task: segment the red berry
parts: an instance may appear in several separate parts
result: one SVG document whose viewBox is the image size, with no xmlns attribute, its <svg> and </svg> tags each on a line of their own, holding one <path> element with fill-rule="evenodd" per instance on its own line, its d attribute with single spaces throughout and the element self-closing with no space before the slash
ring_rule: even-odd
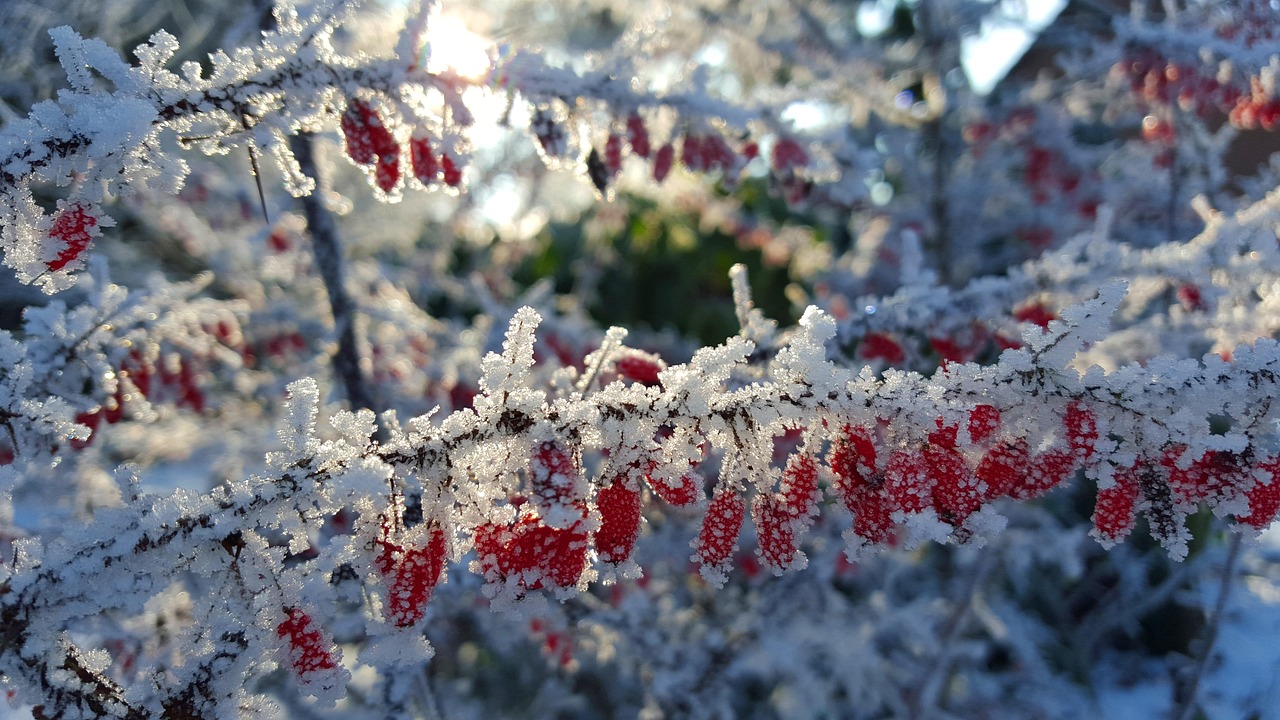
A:
<svg viewBox="0 0 1280 720">
<path fill-rule="evenodd" d="M 421 137 L 412 137 L 409 142 L 411 163 L 415 178 L 424 185 L 428 186 L 437 180 L 441 172 L 440 164 L 432 150 L 429 138 Z"/>
<path fill-rule="evenodd" d="M 94 238 L 100 234 L 99 221 L 94 208 L 86 204 L 77 202 L 65 206 L 55 216 L 49 234 L 49 238 L 64 245 L 56 258 L 45 263 L 50 271 L 59 271 L 81 256 Z"/>
<path fill-rule="evenodd" d="M 978 488 L 978 481 L 960 453 L 954 449 L 930 444 L 923 449 L 924 460 L 933 480 L 931 499 L 940 519 L 954 526 L 959 526 L 972 514 L 980 509 L 983 503 L 983 497 Z"/>
<path fill-rule="evenodd" d="M 628 142 L 630 143 L 632 152 L 636 155 L 643 158 L 649 158 L 651 151 L 649 136 L 643 118 L 637 113 L 632 113 L 627 119 L 626 123 L 627 127 Z"/>
<path fill-rule="evenodd" d="M 664 362 L 655 355 L 634 350 L 629 350 L 615 361 L 615 368 L 618 374 L 622 377 L 647 386 L 654 386 L 659 384 L 659 373 L 666 367 Z"/>
<path fill-rule="evenodd" d="M 1024 481 L 1021 486 L 1015 490 L 1013 497 L 1020 499 L 1030 499 L 1041 496 L 1069 479 L 1078 466 L 1077 457 L 1068 449 L 1051 449 L 1035 456 L 1031 461 Z"/>
<path fill-rule="evenodd" d="M 441 160 L 441 172 L 443 181 L 448 187 L 456 188 L 460 187 L 462 182 L 462 170 L 453 157 L 447 153 L 442 153 Z"/>
<path fill-rule="evenodd" d="M 417 547 L 411 545 L 407 547 L 390 533 L 384 524 L 384 536 L 377 541 L 378 553 L 374 562 L 387 588 L 387 604 L 385 611 L 388 620 L 399 627 L 408 627 L 416 624 L 424 617 L 427 604 L 444 570 L 447 550 L 446 534 L 439 528 L 430 528 L 425 545 Z"/>
<path fill-rule="evenodd" d="M 783 503 L 795 517 L 804 518 L 812 514 L 815 509 L 818 498 L 818 467 L 813 457 L 807 454 L 798 453 L 791 456 L 783 473 L 780 485 L 781 498 Z"/>
<path fill-rule="evenodd" d="M 297 607 L 287 609 L 287 618 L 277 626 L 277 635 L 287 642 L 287 656 L 289 663 L 297 677 L 304 682 L 308 682 L 321 672 L 336 669 L 341 653 L 321 627 L 317 625 L 307 613 Z"/>
<path fill-rule="evenodd" d="M 691 471 L 683 475 L 677 480 L 673 482 L 654 477 L 653 471 L 656 467 L 652 466 L 645 477 L 654 493 L 673 506 L 682 507 L 694 504 L 702 494 L 702 478 L 698 473 Z"/>
<path fill-rule="evenodd" d="M 809 160 L 808 154 L 798 141 L 790 138 L 780 138 L 774 146 L 771 159 L 771 167 L 780 174 L 786 174 L 798 168 L 802 168 L 808 164 Z"/>
<path fill-rule="evenodd" d="M 734 488 L 722 487 L 717 490 L 709 504 L 699 535 L 695 543 L 695 559 L 714 573 L 723 573 L 727 568 L 729 560 L 733 553 L 745 514 L 745 501 Z"/>
<path fill-rule="evenodd" d="M 601 516 L 601 523 L 594 536 L 596 550 L 602 561 L 615 564 L 623 562 L 629 558 L 639 537 L 641 518 L 641 497 L 639 492 L 628 486 L 627 477 L 625 473 L 616 476 L 610 484 L 597 492 L 596 503 Z"/>
<path fill-rule="evenodd" d="M 1116 472 L 1114 485 L 1108 488 L 1099 488 L 1092 518 L 1094 526 L 1093 535 L 1107 547 L 1123 540 L 1133 531 L 1136 518 L 1136 504 L 1141 492 L 1134 467 Z"/>
<path fill-rule="evenodd" d="M 979 404 L 971 411 L 968 424 L 971 441 L 976 444 L 983 442 L 992 436 L 1000 428 L 1001 415 L 1000 411 L 992 405 Z"/>
<path fill-rule="evenodd" d="M 658 150 L 654 159 L 652 172 L 654 180 L 659 183 L 663 182 L 669 174 L 674 163 L 675 152 L 673 146 L 668 142 Z"/>
<path fill-rule="evenodd" d="M 1079 400 L 1074 400 L 1069 404 L 1064 416 L 1064 424 L 1068 441 L 1072 451 L 1079 460 L 1086 463 L 1094 456 L 1098 434 L 1096 415 Z"/>
<path fill-rule="evenodd" d="M 579 465 L 573 454 L 554 441 L 544 441 L 534 446 L 530 464 L 530 477 L 533 499 L 544 513 L 582 500 L 584 491 Z"/>
<path fill-rule="evenodd" d="M 853 427 L 846 425 L 841 434 L 833 443 L 828 458 L 828 463 L 835 476 L 835 490 L 851 512 L 857 512 L 859 494 L 870 487 L 871 479 L 876 473 L 876 448 L 870 431 L 863 427 Z"/>
<path fill-rule="evenodd" d="M 1268 458 L 1259 465 L 1268 482 L 1256 481 L 1247 494 L 1249 514 L 1238 517 L 1239 521 L 1261 530 L 1269 526 L 1280 512 L 1280 458 Z"/>
<path fill-rule="evenodd" d="M 606 170 L 610 176 L 614 176 L 620 171 L 622 162 L 622 138 L 616 133 L 610 133 L 606 141 L 602 159 Z"/>
<path fill-rule="evenodd" d="M 759 555 L 766 565 L 776 574 L 793 567 L 798 551 L 795 528 L 793 524 L 796 517 L 792 508 L 788 507 L 783 496 L 777 494 L 757 495 L 753 502 L 752 515 L 757 534 Z"/>
<path fill-rule="evenodd" d="M 1174 500 L 1183 505 L 1193 505 L 1199 502 L 1206 502 L 1214 506 L 1236 495 L 1239 487 L 1244 484 L 1246 474 L 1237 455 L 1229 452 L 1208 450 L 1199 458 L 1191 462 L 1186 469 L 1179 467 L 1181 457 L 1186 450 L 1185 446 L 1176 446 L 1167 450 L 1163 455 L 1160 462 L 1169 472 L 1168 481 L 1172 491 Z"/>
<path fill-rule="evenodd" d="M 975 475 L 986 487 L 985 497 L 989 500 L 1009 496 L 1014 496 L 1021 484 L 1024 476 L 1030 469 L 1030 450 L 1026 440 L 1020 438 L 1001 440 L 985 454 L 976 469 Z"/>
<path fill-rule="evenodd" d="M 399 154 L 398 153 L 378 156 L 376 165 L 374 178 L 376 186 L 385 193 L 394 189 L 400 181 Z"/>
<path fill-rule="evenodd" d="M 901 364 L 905 359 L 905 353 L 900 345 L 886 334 L 871 331 L 864 336 L 858 350 L 859 356 L 867 360 L 882 359 L 891 364 Z"/>
<path fill-rule="evenodd" d="M 348 156 L 359 165 L 370 165 L 383 156 L 399 155 L 398 145 L 376 109 L 367 100 L 353 99 L 349 103 L 341 119 L 341 126 L 346 144 Z"/>
<path fill-rule="evenodd" d="M 1027 322 L 1046 328 L 1051 321 L 1058 318 L 1057 314 L 1051 311 L 1039 302 L 1026 304 L 1014 311 L 1013 317 L 1020 322 Z"/>
<path fill-rule="evenodd" d="M 481 573 L 490 579 L 504 582 L 515 577 L 521 587 L 528 590 L 536 590 L 548 586 L 562 588 L 575 587 L 585 568 L 588 540 L 580 522 L 565 528 L 548 527 L 536 515 L 527 514 L 511 525 L 488 524 L 477 527 L 474 532 L 474 541 Z"/>
<path fill-rule="evenodd" d="M 921 451 L 897 450 L 892 453 L 886 465 L 884 479 L 887 496 L 893 508 L 909 513 L 920 513 L 930 504 L 932 479 L 928 463 Z"/>
<path fill-rule="evenodd" d="M 99 425 L 102 419 L 102 408 L 96 408 L 93 410 L 80 413 L 75 416 L 75 423 L 85 426 L 89 429 L 89 433 L 87 437 L 83 439 L 72 439 L 68 442 L 71 448 L 79 450 L 89 446 L 92 442 L 96 434 Z"/>
</svg>

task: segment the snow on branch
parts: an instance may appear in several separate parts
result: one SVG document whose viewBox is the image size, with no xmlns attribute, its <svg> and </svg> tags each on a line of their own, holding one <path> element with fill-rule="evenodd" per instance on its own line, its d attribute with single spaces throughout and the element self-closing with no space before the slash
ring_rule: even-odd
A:
<svg viewBox="0 0 1280 720">
<path fill-rule="evenodd" d="M 994 366 L 954 365 L 930 378 L 892 370 L 881 378 L 830 363 L 821 348 L 834 334 L 833 320 L 812 307 L 762 379 L 744 386 L 733 382 L 752 346 L 739 338 L 661 372 L 658 386 L 615 382 L 593 394 L 547 398 L 524 381 L 537 315 L 525 309 L 513 318 L 503 353 L 487 360 L 486 394 L 475 406 L 433 423 L 424 418 L 393 429 L 386 445 L 372 441 L 373 417 L 333 420 L 340 437 L 321 441 L 313 425 L 317 395 L 313 381 L 295 383 L 275 472 L 238 479 L 210 493 L 141 497 L 50 544 L 23 540 L 0 585 L 0 610 L 7 636 L 0 649 L 3 673 L 25 690 L 51 698 L 65 692 L 90 711 L 120 718 L 159 714 L 173 702 L 242 702 L 243 678 L 277 664 L 291 668 L 305 690 L 333 700 L 344 683 L 331 641 L 312 625 L 334 586 L 324 578 L 341 565 L 365 574 L 374 589 L 392 582 L 411 548 L 434 548 L 426 586 L 405 586 L 387 598 L 395 625 L 411 629 L 422 619 L 404 599 L 426 601 L 447 559 L 457 563 L 468 549 L 496 604 L 520 606 L 545 590 L 571 596 L 598 572 L 625 564 L 638 529 L 637 504 L 644 484 L 667 502 L 708 508 L 694 555 L 714 583 L 750 507 L 764 563 L 779 572 L 804 566 L 798 543 L 817 513 L 852 512 L 848 553 L 857 559 L 890 540 L 980 542 L 1002 527 L 999 502 L 1034 498 L 1082 474 L 1099 484 L 1098 535 L 1108 543 L 1124 538 L 1140 512 L 1174 557 L 1185 555 L 1185 516 L 1201 504 L 1255 526 L 1274 515 L 1277 461 L 1269 446 L 1280 372 L 1280 345 L 1267 339 L 1237 350 L 1233 361 L 1163 361 L 1082 375 L 1066 366 L 1073 350 L 1094 337 L 1122 291 L 1114 287 L 1067 313 L 1028 349 L 1008 350 Z M 60 630 L 72 620 L 114 610 L 136 612 L 179 573 L 193 573 L 225 589 L 197 621 L 198 632 L 237 640 L 192 650 L 191 671 L 150 699 L 126 698 Z M 335 536 L 313 564 L 286 564 L 287 557 L 307 549 L 313 529 L 348 506 L 361 516 L 352 536 Z M 780 470 L 771 457 L 773 437 L 799 428 L 804 441 Z M 423 518 L 409 535 L 397 499 L 409 493 L 423 497 Z M 696 459 L 722 457 L 710 503 Z M 1236 420 L 1226 434 L 1211 434 L 1208 417 L 1223 414 Z M 383 560 L 369 554 L 376 547 L 401 548 Z"/>
</svg>

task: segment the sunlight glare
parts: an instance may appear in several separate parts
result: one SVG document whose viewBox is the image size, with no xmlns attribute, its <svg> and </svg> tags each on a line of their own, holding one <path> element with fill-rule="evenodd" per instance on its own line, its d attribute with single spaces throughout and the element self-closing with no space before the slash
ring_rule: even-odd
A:
<svg viewBox="0 0 1280 720">
<path fill-rule="evenodd" d="M 472 32 L 457 18 L 449 16 L 439 16 L 432 19 L 427 35 L 428 71 L 435 73 L 451 73 L 463 78 L 478 80 L 484 77 L 490 69 L 489 42 Z"/>
</svg>

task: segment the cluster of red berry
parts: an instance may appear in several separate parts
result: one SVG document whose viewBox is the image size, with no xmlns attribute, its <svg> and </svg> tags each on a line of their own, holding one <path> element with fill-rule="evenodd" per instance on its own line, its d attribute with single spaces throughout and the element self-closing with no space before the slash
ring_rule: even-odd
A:
<svg viewBox="0 0 1280 720">
<path fill-rule="evenodd" d="M 142 396 L 152 402 L 163 400 L 174 402 L 178 406 L 186 406 L 198 413 L 203 412 L 205 405 L 205 395 L 197 380 L 196 370 L 192 360 L 176 354 L 170 355 L 167 362 L 155 365 L 140 352 L 134 350 L 124 359 L 117 374 L 118 378 L 116 391 L 97 407 L 77 414 L 75 421 L 89 429 L 89 435 L 83 439 L 72 439 L 69 444 L 73 449 L 83 449 L 91 444 L 103 419 L 109 424 L 117 423 L 124 417 L 128 395 L 124 382 L 127 378 Z"/>
<path fill-rule="evenodd" d="M 1137 53 L 1113 67 L 1113 72 L 1127 78 L 1132 92 L 1149 106 L 1168 106 L 1175 102 L 1180 109 L 1204 118 L 1219 117 L 1225 112 L 1230 123 L 1237 128 L 1275 130 L 1280 122 L 1280 99 L 1258 76 L 1250 77 L 1247 92 L 1219 71 L 1209 74 L 1194 66 L 1173 61 L 1156 51 L 1148 49 Z M 1168 124 L 1162 122 L 1150 128 L 1144 126 L 1144 138 L 1171 141 L 1173 130 Z"/>
<path fill-rule="evenodd" d="M 358 165 L 371 169 L 372 182 L 383 192 L 388 194 L 401 184 L 403 174 L 401 168 L 402 147 L 373 103 L 365 99 L 352 98 L 340 120 L 348 157 Z M 462 182 L 462 170 L 459 157 L 443 148 L 433 148 L 431 138 L 418 134 L 408 141 L 409 157 L 413 175 L 422 185 L 429 186 L 440 180 L 449 187 L 458 188 Z"/>
</svg>

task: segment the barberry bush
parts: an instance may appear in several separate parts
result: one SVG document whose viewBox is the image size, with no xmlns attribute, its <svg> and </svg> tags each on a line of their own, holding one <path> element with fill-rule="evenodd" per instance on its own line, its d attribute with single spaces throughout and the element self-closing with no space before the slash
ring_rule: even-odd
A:
<svg viewBox="0 0 1280 720">
<path fill-rule="evenodd" d="M 130 4 L 67 3 L 66 15 L 104 38 L 47 22 L 54 70 L 17 35 L 44 21 L 33 9 L 15 9 L 0 139 L 0 248 L 8 285 L 0 322 L 0 677 L 14 711 L 37 717 L 423 716 L 598 717 L 1100 717 L 1144 699 L 1146 715 L 1265 716 L 1271 673 L 1238 671 L 1240 596 L 1275 594 L 1266 534 L 1280 509 L 1279 221 L 1277 9 L 1267 2 L 1164 2 L 1160 13 L 1069 3 L 1030 58 L 985 96 L 967 80 L 962 56 L 1005 4 L 948 0 L 903 3 L 473 4 L 279 0 L 228 11 L 198 3 L 181 40 Z"/>
</svg>

